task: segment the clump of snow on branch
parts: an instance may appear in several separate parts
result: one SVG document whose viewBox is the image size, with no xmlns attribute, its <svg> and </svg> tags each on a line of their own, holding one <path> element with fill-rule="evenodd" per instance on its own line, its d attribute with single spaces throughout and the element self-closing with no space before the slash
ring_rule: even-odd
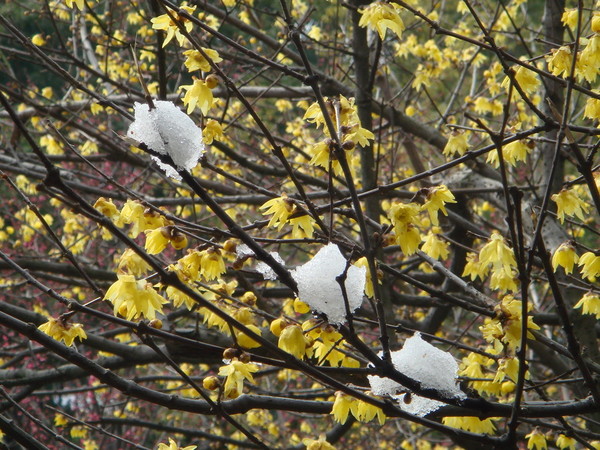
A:
<svg viewBox="0 0 600 450">
<path fill-rule="evenodd" d="M 195 125 L 192 119 L 171 102 L 158 100 L 153 102 L 155 107 L 151 109 L 148 104 L 134 103 L 135 120 L 128 128 L 127 136 L 137 142 L 145 144 L 148 148 L 160 154 L 170 156 L 173 162 L 178 169 L 190 170 L 196 166 L 199 159 L 204 152 L 204 147 L 201 129 Z M 158 158 L 153 156 L 153 158 L 169 177 L 180 179 L 175 169 L 167 164 L 162 163 Z"/>
<path fill-rule="evenodd" d="M 336 244 L 331 243 L 324 247 L 308 262 L 292 271 L 292 275 L 298 285 L 298 298 L 315 310 L 326 315 L 330 323 L 339 324 L 344 323 L 346 316 L 346 310 L 342 290 L 336 278 L 343 273 L 346 268 L 347 262 Z M 366 277 L 366 268 L 351 265 L 348 269 L 345 284 L 350 312 L 355 310 L 362 304 Z"/>
<path fill-rule="evenodd" d="M 402 349 L 391 353 L 392 361 L 395 369 L 412 379 L 421 383 L 421 387 L 435 389 L 442 395 L 448 398 L 465 398 L 466 396 L 459 388 L 456 381 L 458 366 L 452 355 L 437 348 L 422 339 L 420 333 L 416 333 L 412 337 L 406 340 Z M 408 389 L 401 384 L 388 378 L 384 378 L 377 376 L 368 376 L 372 393 L 382 396 L 388 395 L 397 400 L 404 411 L 422 417 L 440 408 L 445 403 L 416 395 L 411 393 L 407 395 Z"/>
<path fill-rule="evenodd" d="M 269 265 L 261 261 L 256 264 L 256 270 L 263 275 L 264 280 L 277 280 L 277 275 Z M 278 252 L 270 252 L 269 254 L 279 263 L 284 267 L 285 263 L 281 257 Z"/>
<path fill-rule="evenodd" d="M 277 280 L 277 275 L 269 265 L 264 262 L 259 261 L 255 267 L 257 271 L 262 275 L 265 280 Z M 246 258 L 255 256 L 254 251 L 249 248 L 246 244 L 241 244 L 236 247 L 236 255 L 238 259 L 245 260 Z M 270 252 L 269 254 L 279 263 L 283 266 L 285 265 L 285 261 L 281 257 L 278 252 Z"/>
</svg>

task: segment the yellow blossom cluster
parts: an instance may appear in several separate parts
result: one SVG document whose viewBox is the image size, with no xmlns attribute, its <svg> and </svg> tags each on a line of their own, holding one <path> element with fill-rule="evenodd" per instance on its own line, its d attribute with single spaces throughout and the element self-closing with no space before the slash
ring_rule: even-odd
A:
<svg viewBox="0 0 600 450">
<path fill-rule="evenodd" d="M 484 324 L 480 328 L 484 337 L 492 346 L 489 352 L 495 354 L 500 354 L 506 346 L 511 352 L 521 347 L 521 326 L 523 320 L 522 313 L 522 302 L 510 295 L 506 295 L 502 300 L 500 304 L 495 307 L 495 318 L 486 318 Z M 532 316 L 527 316 L 527 330 L 540 330 L 539 326 L 534 322 Z M 527 336 L 530 340 L 535 337 L 528 331 Z M 528 311 L 531 310 L 531 305 L 528 305 Z"/>
<path fill-rule="evenodd" d="M 243 392 L 244 380 L 254 384 L 254 380 L 252 374 L 258 371 L 259 369 L 257 365 L 249 362 L 242 362 L 236 357 L 231 360 L 228 364 L 220 367 L 218 375 L 226 378 L 223 387 L 223 393 L 226 399 L 227 398 L 233 399 L 239 397 Z"/>
<path fill-rule="evenodd" d="M 158 30 L 166 31 L 167 34 L 163 43 L 163 47 L 165 46 L 175 37 L 180 46 L 183 46 L 187 40 L 180 30 L 178 24 L 182 25 L 188 33 L 192 31 L 193 27 L 193 23 L 188 19 L 169 9 L 169 14 L 164 14 L 151 19 L 153 29 Z M 195 10 L 197 6 L 187 6 L 186 2 L 183 2 L 179 8 L 191 15 Z"/>
<path fill-rule="evenodd" d="M 70 323 L 61 319 L 49 318 L 48 321 L 38 327 L 40 331 L 41 331 L 58 341 L 63 341 L 68 346 L 73 345 L 74 340 L 78 338 L 83 341 L 87 336 L 81 324 L 77 323 Z"/>
<path fill-rule="evenodd" d="M 335 395 L 335 399 L 331 413 L 334 417 L 334 420 L 342 424 L 346 423 L 346 421 L 350 413 L 359 421 L 365 423 L 377 418 L 380 425 L 385 423 L 386 417 L 382 409 L 371 404 L 363 400 L 354 398 L 339 391 Z"/>
<path fill-rule="evenodd" d="M 314 219 L 308 214 L 306 214 L 296 201 L 289 198 L 284 194 L 280 197 L 271 199 L 265 202 L 259 209 L 264 210 L 263 215 L 272 215 L 268 224 L 269 227 L 274 227 L 280 230 L 287 224 L 292 225 L 291 238 L 312 238 L 314 231 Z"/>
<path fill-rule="evenodd" d="M 505 242 L 500 232 L 494 231 L 491 236 L 487 244 L 483 246 L 478 255 L 471 253 L 467 254 L 467 261 L 462 276 L 470 276 L 473 281 L 478 277 L 484 280 L 491 268 L 490 288 L 499 290 L 501 292 L 511 291 L 513 292 L 518 289 L 516 277 L 516 262 L 513 251 Z"/>
</svg>

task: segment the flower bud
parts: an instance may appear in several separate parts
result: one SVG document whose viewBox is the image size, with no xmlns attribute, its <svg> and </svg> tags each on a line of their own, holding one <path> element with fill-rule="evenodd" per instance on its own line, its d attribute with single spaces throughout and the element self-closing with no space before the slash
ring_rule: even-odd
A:
<svg viewBox="0 0 600 450">
<path fill-rule="evenodd" d="M 217 76 L 213 74 L 211 74 L 207 76 L 205 80 L 206 85 L 209 89 L 213 89 L 217 87 L 219 83 L 219 80 Z"/>
</svg>

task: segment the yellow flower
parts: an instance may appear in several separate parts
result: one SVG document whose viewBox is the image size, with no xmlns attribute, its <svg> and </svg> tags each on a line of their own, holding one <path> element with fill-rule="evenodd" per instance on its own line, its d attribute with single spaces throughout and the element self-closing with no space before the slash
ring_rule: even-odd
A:
<svg viewBox="0 0 600 450">
<path fill-rule="evenodd" d="M 535 73 L 523 66 L 519 66 L 516 70 L 515 75 L 515 80 L 525 93 L 530 94 L 538 90 L 540 82 Z M 509 77 L 506 77 L 502 83 L 502 87 L 508 89 L 510 81 Z"/>
<path fill-rule="evenodd" d="M 431 257 L 436 259 L 440 259 L 444 260 L 448 258 L 449 254 L 448 242 L 438 237 L 439 233 L 441 233 L 441 229 L 438 227 L 433 227 L 430 233 L 426 236 L 421 250 Z"/>
<path fill-rule="evenodd" d="M 335 450 L 334 446 L 327 442 L 325 436 L 320 436 L 319 440 L 307 439 L 309 438 L 303 439 L 302 443 L 306 446 L 306 450 Z"/>
<path fill-rule="evenodd" d="M 520 161 L 525 162 L 529 153 L 531 152 L 532 148 L 526 142 L 520 141 L 514 141 L 510 143 L 503 147 L 503 156 L 506 162 L 514 167 L 519 160 Z"/>
<path fill-rule="evenodd" d="M 494 231 L 491 236 L 489 241 L 481 250 L 479 254 L 479 262 L 487 266 L 491 266 L 496 268 L 503 267 L 507 270 L 517 266 L 513 251 L 505 242 L 500 232 Z"/>
<path fill-rule="evenodd" d="M 378 1 L 370 4 L 363 10 L 358 12 L 362 13 L 359 23 L 359 27 L 366 27 L 377 30 L 381 39 L 384 39 L 388 28 L 392 31 L 399 37 L 401 37 L 402 32 L 405 28 L 404 24 L 399 14 L 395 8 L 396 4 Z"/>
<path fill-rule="evenodd" d="M 292 200 L 288 198 L 284 193 L 281 197 L 275 198 L 269 200 L 259 207 L 260 210 L 267 210 L 261 214 L 266 215 L 273 214 L 268 224 L 269 227 L 277 227 L 278 230 L 281 230 L 290 216 L 295 212 L 296 207 Z"/>
<path fill-rule="evenodd" d="M 394 202 L 390 208 L 388 215 L 393 226 L 394 232 L 396 235 L 396 241 L 405 255 L 409 256 L 416 252 L 421 241 L 421 236 L 416 224 L 418 221 L 418 214 L 421 208 L 415 203 L 404 204 L 404 203 Z"/>
<path fill-rule="evenodd" d="M 461 156 L 465 154 L 469 147 L 468 140 L 468 135 L 464 132 L 459 130 L 455 130 L 448 139 L 447 143 L 443 150 L 443 154 L 447 156 L 453 156 L 455 153 Z"/>
<path fill-rule="evenodd" d="M 527 446 L 528 450 L 547 450 L 547 445 L 545 435 L 540 432 L 538 428 L 535 428 L 532 432 L 525 436 L 528 441 Z"/>
<path fill-rule="evenodd" d="M 222 140 L 224 136 L 223 130 L 220 123 L 212 119 L 208 119 L 206 123 L 202 133 L 203 140 L 204 144 L 208 145 L 212 144 L 214 139 Z"/>
<path fill-rule="evenodd" d="M 299 325 L 290 325 L 284 328 L 279 337 L 278 343 L 278 347 L 299 359 L 303 358 L 306 352 L 306 341 L 302 329 Z"/>
<path fill-rule="evenodd" d="M 485 264 L 481 264 L 478 258 L 478 254 L 472 252 L 468 252 L 466 258 L 467 262 L 463 271 L 462 276 L 469 276 L 473 282 L 477 277 L 483 280 L 487 275 L 489 271 L 489 265 Z"/>
<path fill-rule="evenodd" d="M 63 414 L 57 413 L 56 413 L 54 417 L 54 425 L 57 427 L 63 427 L 67 425 L 68 425 L 69 421 L 67 419 Z"/>
<path fill-rule="evenodd" d="M 65 5 L 72 10 L 74 3 L 81 12 L 84 8 L 84 0 L 65 0 Z"/>
<path fill-rule="evenodd" d="M 574 307 L 575 308 L 582 308 L 582 314 L 596 315 L 596 319 L 600 319 L 600 295 L 589 292 L 584 295 Z"/>
<path fill-rule="evenodd" d="M 571 216 L 576 215 L 581 221 L 585 221 L 584 213 L 587 213 L 589 209 L 589 205 L 579 198 L 575 190 L 563 189 L 557 194 L 553 194 L 551 198 L 557 205 L 557 215 L 560 222 L 564 224 L 564 219 L 565 215 Z"/>
<path fill-rule="evenodd" d="M 187 57 L 184 63 L 189 72 L 200 70 L 206 72 L 211 71 L 211 66 L 208 60 L 197 50 L 192 49 L 184 52 L 183 51 L 183 55 Z M 219 55 L 217 51 L 203 47 L 202 49 L 208 58 L 214 63 L 218 63 L 223 61 Z"/>
<path fill-rule="evenodd" d="M 143 280 L 136 280 L 134 275 L 118 274 L 118 280 L 111 285 L 107 291 L 104 298 L 112 302 L 114 306 L 114 315 L 120 314 L 128 320 L 136 319 L 143 316 L 147 319 L 152 320 L 156 318 L 156 312 L 162 313 L 162 307 L 167 301 L 155 291 L 151 284 Z"/>
<path fill-rule="evenodd" d="M 493 434 L 496 429 L 494 424 L 490 418 L 484 419 L 482 420 L 476 417 L 468 416 L 464 416 L 462 417 L 445 417 L 441 420 L 443 424 L 454 428 L 466 430 L 474 433 Z"/>
<path fill-rule="evenodd" d="M 561 18 L 562 23 L 566 26 L 571 27 L 569 28 L 574 29 L 577 27 L 579 15 L 578 10 L 577 8 L 574 8 L 570 9 L 565 9 Z"/>
<path fill-rule="evenodd" d="M 179 88 L 187 91 L 183 98 L 183 102 L 187 107 L 187 114 L 190 114 L 196 109 L 194 108 L 199 107 L 203 114 L 207 115 L 213 104 L 214 98 L 211 90 L 205 81 L 192 76 L 193 80 L 193 85 L 183 85 Z"/>
<path fill-rule="evenodd" d="M 235 330 L 235 333 L 238 345 L 239 345 L 243 348 L 248 349 L 257 348 L 261 346 L 262 344 L 252 338 L 239 330 Z M 253 324 L 246 324 L 247 328 L 248 328 L 255 333 L 260 336 L 262 333 L 259 327 Z"/>
<path fill-rule="evenodd" d="M 129 274 L 140 277 L 151 269 L 151 266 L 146 263 L 140 256 L 131 249 L 127 248 L 124 252 L 119 259 L 117 272 L 122 273 Z"/>
<path fill-rule="evenodd" d="M 220 251 L 217 249 L 212 247 L 201 252 L 200 267 L 202 276 L 209 281 L 220 278 L 222 274 L 226 272 L 225 264 Z"/>
<path fill-rule="evenodd" d="M 292 230 L 291 234 L 293 239 L 300 239 L 305 238 L 312 239 L 314 232 L 314 220 L 309 214 L 305 214 L 300 216 L 288 219 L 288 221 L 292 226 Z"/>
<path fill-rule="evenodd" d="M 556 441 L 556 445 L 561 449 L 565 449 L 574 450 L 577 448 L 577 442 L 574 438 L 565 436 L 564 434 L 560 434 Z"/>
<path fill-rule="evenodd" d="M 553 75 L 566 77 L 570 72 L 572 61 L 572 53 L 570 47 L 564 46 L 557 49 L 552 49 L 550 55 L 546 56 L 546 60 L 548 65 L 548 69 L 552 72 Z"/>
<path fill-rule="evenodd" d="M 37 46 L 42 46 L 46 44 L 46 41 L 43 35 L 43 34 L 38 33 L 31 38 L 32 43 Z"/>
<path fill-rule="evenodd" d="M 590 97 L 587 99 L 584 111 L 584 117 L 589 118 L 595 120 L 600 120 L 600 99 Z"/>
<path fill-rule="evenodd" d="M 64 342 L 66 346 L 71 346 L 76 338 L 83 340 L 88 337 L 82 327 L 82 325 L 78 323 L 72 324 L 59 319 L 50 318 L 47 322 L 39 326 L 38 329 L 56 340 Z"/>
<path fill-rule="evenodd" d="M 385 425 L 386 417 L 382 409 L 373 405 L 362 400 L 356 400 L 356 418 L 361 422 L 366 423 L 372 421 L 376 416 L 380 425 Z"/>
<path fill-rule="evenodd" d="M 233 360 L 229 364 L 220 367 L 218 375 L 227 377 L 224 386 L 224 395 L 228 398 L 236 398 L 242 394 L 244 380 L 248 380 L 250 383 L 254 383 L 252 373 L 257 372 L 259 369 L 255 364 L 242 362 L 237 360 Z"/>
<path fill-rule="evenodd" d="M 169 440 L 168 438 L 169 444 L 160 443 L 157 448 L 157 450 L 194 450 L 198 447 L 196 445 L 192 445 L 184 447 L 180 447 L 173 439 L 169 438 Z"/>
<path fill-rule="evenodd" d="M 572 274 L 574 265 L 578 262 L 579 258 L 575 250 L 575 248 L 572 242 L 568 241 L 561 244 L 555 251 L 552 258 L 552 265 L 555 272 L 558 266 L 563 267 L 566 274 Z"/>
<path fill-rule="evenodd" d="M 579 267 L 582 267 L 581 272 L 584 278 L 592 279 L 596 277 L 600 274 L 600 256 L 596 256 L 593 252 L 585 252 L 580 258 L 578 264 Z"/>
<path fill-rule="evenodd" d="M 335 393 L 335 400 L 331 412 L 334 416 L 334 420 L 341 424 L 346 423 L 350 410 L 355 408 L 356 399 L 352 397 L 345 395 L 343 392 L 339 391 Z"/>
<path fill-rule="evenodd" d="M 517 279 L 517 272 L 513 269 L 508 269 L 503 266 L 498 267 L 494 267 L 490 279 L 490 289 L 497 289 L 503 292 L 512 291 L 510 292 L 515 292 L 518 290 Z"/>
<path fill-rule="evenodd" d="M 455 197 L 445 185 L 440 185 L 435 187 L 427 188 L 426 200 L 422 207 L 423 210 L 427 210 L 431 219 L 432 225 L 439 225 L 438 216 L 438 211 L 441 210 L 443 214 L 447 216 L 447 212 L 445 208 L 445 203 L 456 203 Z"/>
<path fill-rule="evenodd" d="M 169 242 L 168 235 L 166 227 L 162 227 L 151 230 L 146 231 L 146 237 L 145 248 L 148 253 L 152 255 L 161 253 L 165 249 Z"/>
<path fill-rule="evenodd" d="M 151 19 L 153 29 L 166 31 L 167 35 L 163 43 L 163 47 L 169 43 L 174 36 L 175 36 L 180 46 L 183 46 L 186 39 L 175 22 L 170 18 L 168 14 L 164 14 L 162 15 Z M 193 25 L 191 21 L 179 15 L 173 10 L 169 9 L 171 14 L 178 22 L 182 24 L 187 32 L 191 32 Z M 196 6 L 191 7 L 185 6 L 185 2 L 179 7 L 191 15 L 195 11 Z"/>
</svg>

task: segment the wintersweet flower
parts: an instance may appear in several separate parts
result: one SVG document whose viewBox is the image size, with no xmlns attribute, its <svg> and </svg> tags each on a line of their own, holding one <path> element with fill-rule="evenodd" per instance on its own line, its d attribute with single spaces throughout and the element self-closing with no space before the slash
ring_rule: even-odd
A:
<svg viewBox="0 0 600 450">
<path fill-rule="evenodd" d="M 519 140 L 520 141 L 514 141 L 504 146 L 503 151 L 503 156 L 506 162 L 512 166 L 515 166 L 518 161 L 525 162 L 528 156 L 532 149 L 532 147 L 523 141 Z"/>
<path fill-rule="evenodd" d="M 469 276 L 473 282 L 478 277 L 483 280 L 487 275 L 489 271 L 490 266 L 486 264 L 482 264 L 479 260 L 478 254 L 473 252 L 469 252 L 466 256 L 467 261 L 464 269 L 462 275 L 462 277 Z"/>
<path fill-rule="evenodd" d="M 174 22 L 168 14 L 164 14 L 151 19 L 153 29 L 166 31 L 167 33 L 166 37 L 163 43 L 163 47 L 165 46 L 175 37 L 181 47 L 183 45 L 186 39 L 184 35 L 181 32 L 176 22 Z M 192 31 L 193 26 L 192 22 L 169 8 L 170 13 L 178 23 L 182 24 L 188 33 Z M 195 10 L 197 6 L 186 6 L 184 2 L 179 8 L 191 15 Z"/>
<path fill-rule="evenodd" d="M 584 111 L 584 117 L 595 120 L 600 120 L 600 99 L 595 98 L 591 97 L 587 99 Z M 599 91 L 594 91 L 597 93 Z"/>
<path fill-rule="evenodd" d="M 71 346 L 76 338 L 83 340 L 87 338 L 87 336 L 81 324 L 77 323 L 71 324 L 60 319 L 50 318 L 47 322 L 39 326 L 38 329 L 54 339 L 58 341 L 63 341 L 66 346 Z"/>
<path fill-rule="evenodd" d="M 377 30 L 381 39 L 384 39 L 388 28 L 396 34 L 400 38 L 405 27 L 405 26 L 398 12 L 395 7 L 399 5 L 392 3 L 388 3 L 380 1 L 376 1 L 367 6 L 364 10 L 358 12 L 362 14 L 359 22 L 359 26 Z"/>
<path fill-rule="evenodd" d="M 224 388 L 224 394 L 226 398 L 236 398 L 242 394 L 244 380 L 254 383 L 252 373 L 259 371 L 259 367 L 252 363 L 245 363 L 234 359 L 229 364 L 220 367 L 218 375 L 226 377 Z"/>
<path fill-rule="evenodd" d="M 65 4 L 67 7 L 72 9 L 74 4 L 75 5 L 76 5 L 79 10 L 82 11 L 83 11 L 85 4 L 84 5 L 84 0 L 65 0 Z"/>
<path fill-rule="evenodd" d="M 570 71 L 572 60 L 572 53 L 570 47 L 566 46 L 563 46 L 557 49 L 551 49 L 550 55 L 546 56 L 546 60 L 548 65 L 548 69 L 552 72 L 553 75 L 567 77 Z"/>
<path fill-rule="evenodd" d="M 312 238 L 314 233 L 314 220 L 309 214 L 305 214 L 300 216 L 291 218 L 288 221 L 292 228 L 291 236 L 295 239 Z"/>
<path fill-rule="evenodd" d="M 212 247 L 201 252 L 200 267 L 202 276 L 209 281 L 220 278 L 222 274 L 224 274 L 226 270 L 225 264 L 219 249 L 218 249 Z"/>
<path fill-rule="evenodd" d="M 449 247 L 448 242 L 438 237 L 442 230 L 438 227 L 433 227 L 430 233 L 426 236 L 423 244 L 421 248 L 422 251 L 431 257 L 435 259 L 440 259 L 444 260 L 448 258 L 449 254 Z"/>
<path fill-rule="evenodd" d="M 566 274 L 572 274 L 574 265 L 580 260 L 576 252 L 572 241 L 568 241 L 561 244 L 555 251 L 552 257 L 552 265 L 555 272 L 559 266 L 563 267 Z"/>
<path fill-rule="evenodd" d="M 165 227 L 162 227 L 146 231 L 146 237 L 145 248 L 148 253 L 152 255 L 158 254 L 164 250 L 167 246 L 169 242 L 168 233 Z"/>
<path fill-rule="evenodd" d="M 157 312 L 162 313 L 162 307 L 167 301 L 155 291 L 152 285 L 144 280 L 136 280 L 134 275 L 118 274 L 118 280 L 110 286 L 105 295 L 104 299 L 112 302 L 114 306 L 114 315 L 120 314 L 130 320 L 141 318 L 142 316 L 149 320 L 155 319 Z"/>
<path fill-rule="evenodd" d="M 333 414 L 335 421 L 341 424 L 346 423 L 348 416 L 351 411 L 356 409 L 356 399 L 352 397 L 346 395 L 340 391 L 335 392 L 335 400 L 332 409 L 331 414 Z"/>
<path fill-rule="evenodd" d="M 376 416 L 380 425 L 385 425 L 386 417 L 382 409 L 365 401 L 361 400 L 357 400 L 356 411 L 357 415 L 356 418 L 361 422 L 366 423 L 372 421 Z M 368 395 L 371 392 L 367 392 Z"/>
<path fill-rule="evenodd" d="M 94 203 L 93 207 L 103 215 L 109 218 L 114 221 L 117 221 L 119 216 L 119 212 L 117 208 L 114 204 L 111 199 L 106 199 L 103 197 L 101 197 Z"/>
<path fill-rule="evenodd" d="M 421 208 L 417 203 L 410 203 L 407 204 L 396 202 L 390 207 L 388 215 L 393 226 L 394 232 L 396 235 L 396 241 L 405 255 L 409 256 L 415 253 L 421 241 L 421 235 L 416 225 L 419 219 L 418 215 Z"/>
<path fill-rule="evenodd" d="M 269 200 L 259 207 L 260 210 L 266 210 L 261 214 L 266 215 L 273 214 L 268 224 L 269 227 L 277 227 L 278 230 L 281 230 L 289 218 L 295 211 L 296 207 L 293 201 L 284 194 L 281 197 L 275 198 Z"/>
<path fill-rule="evenodd" d="M 556 446 L 562 450 L 566 449 L 569 450 L 576 450 L 577 446 L 577 442 L 574 438 L 570 437 L 568 437 L 564 434 L 560 434 L 558 438 L 556 440 Z"/>
<path fill-rule="evenodd" d="M 461 429 L 472 432 L 472 433 L 493 434 L 496 429 L 494 424 L 490 418 L 484 420 L 471 416 L 464 416 L 460 417 L 445 417 L 441 420 L 443 424 L 454 428 Z"/>
<path fill-rule="evenodd" d="M 575 308 L 581 308 L 582 314 L 595 315 L 600 321 L 600 295 L 590 292 L 588 292 L 582 297 L 574 307 Z"/>
<path fill-rule="evenodd" d="M 571 189 L 562 189 L 559 193 L 551 195 L 551 199 L 557 204 L 557 215 L 560 222 L 564 223 L 565 215 L 572 216 L 576 216 L 583 222 L 585 219 L 584 213 L 587 213 L 589 209 L 589 205 L 579 197 L 575 191 Z"/>
<path fill-rule="evenodd" d="M 184 447 L 180 447 L 173 439 L 169 438 L 169 440 L 168 438 L 169 444 L 160 443 L 157 448 L 157 450 L 194 450 L 198 447 L 196 445 L 192 445 Z"/>
<path fill-rule="evenodd" d="M 528 439 L 527 446 L 527 450 L 547 450 L 546 438 L 544 434 L 540 432 L 537 426 L 532 432 L 525 436 L 526 439 Z"/>
<path fill-rule="evenodd" d="M 499 267 L 503 267 L 509 270 L 517 265 L 516 262 L 513 251 L 505 242 L 500 232 L 494 231 L 491 236 L 489 241 L 481 250 L 479 254 L 479 262 L 487 266 L 491 266 L 495 268 Z"/>
<path fill-rule="evenodd" d="M 237 342 L 237 344 L 243 348 L 248 349 L 257 348 L 261 346 L 262 344 L 246 334 L 239 330 L 235 330 L 235 334 Z M 256 334 L 261 336 L 262 332 L 260 328 L 254 324 L 246 324 L 247 329 L 248 328 Z"/>
<path fill-rule="evenodd" d="M 455 130 L 450 136 L 443 150 L 443 154 L 447 156 L 453 156 L 455 153 L 461 156 L 465 154 L 469 147 L 468 140 L 468 135 L 464 132 L 459 130 Z"/>
<path fill-rule="evenodd" d="M 35 45 L 38 46 L 42 46 L 46 44 L 46 41 L 43 35 L 43 34 L 38 33 L 31 38 L 31 42 Z"/>
<path fill-rule="evenodd" d="M 570 9 L 565 9 L 561 18 L 561 22 L 566 26 L 567 26 L 572 29 L 576 28 L 578 23 L 579 13 L 577 8 L 572 8 Z"/>
<path fill-rule="evenodd" d="M 540 82 L 535 73 L 529 69 L 523 66 L 520 66 L 516 69 L 514 78 L 518 84 L 525 93 L 530 94 L 534 92 L 539 88 Z M 503 81 L 501 86 L 507 89 L 510 81 L 509 77 L 506 77 Z"/>
<path fill-rule="evenodd" d="M 585 278 L 592 279 L 596 277 L 600 274 L 600 256 L 596 256 L 593 252 L 586 252 L 579 258 L 578 266 L 582 268 L 581 271 L 583 277 Z"/>
<path fill-rule="evenodd" d="M 117 271 L 120 273 L 133 275 L 139 277 L 151 270 L 151 266 L 135 252 L 129 248 L 124 252 L 119 259 Z"/>
<path fill-rule="evenodd" d="M 205 116 L 213 105 L 214 98 L 211 90 L 206 81 L 193 77 L 193 85 L 181 85 L 179 89 L 187 91 L 182 100 L 187 107 L 187 114 L 191 114 L 197 106 Z"/>
<path fill-rule="evenodd" d="M 278 343 L 278 347 L 297 358 L 302 359 L 306 352 L 306 341 L 302 329 L 299 325 L 289 325 L 283 329 L 279 337 Z"/>
<path fill-rule="evenodd" d="M 320 436 L 318 440 L 306 438 L 301 441 L 306 446 L 306 450 L 335 450 L 335 447 L 326 441 L 326 436 Z"/>
<path fill-rule="evenodd" d="M 212 68 L 209 62 L 205 56 L 197 50 L 192 49 L 184 52 L 183 51 L 183 55 L 187 57 L 184 63 L 189 72 L 200 70 L 205 72 L 209 72 Z M 202 49 L 206 56 L 214 63 L 218 63 L 223 61 L 218 52 L 214 50 L 202 47 Z"/>
<path fill-rule="evenodd" d="M 212 119 L 207 120 L 204 128 L 203 129 L 202 133 L 204 144 L 208 145 L 212 144 L 215 139 L 220 140 L 224 138 L 223 130 L 220 123 Z"/>
<path fill-rule="evenodd" d="M 443 214 L 447 216 L 447 212 L 445 208 L 445 203 L 456 203 L 455 197 L 449 189 L 444 185 L 438 185 L 440 186 L 432 187 L 427 189 L 426 200 L 422 207 L 423 210 L 427 210 L 431 219 L 432 225 L 439 225 L 438 215 L 438 211 L 442 211 Z"/>
</svg>

